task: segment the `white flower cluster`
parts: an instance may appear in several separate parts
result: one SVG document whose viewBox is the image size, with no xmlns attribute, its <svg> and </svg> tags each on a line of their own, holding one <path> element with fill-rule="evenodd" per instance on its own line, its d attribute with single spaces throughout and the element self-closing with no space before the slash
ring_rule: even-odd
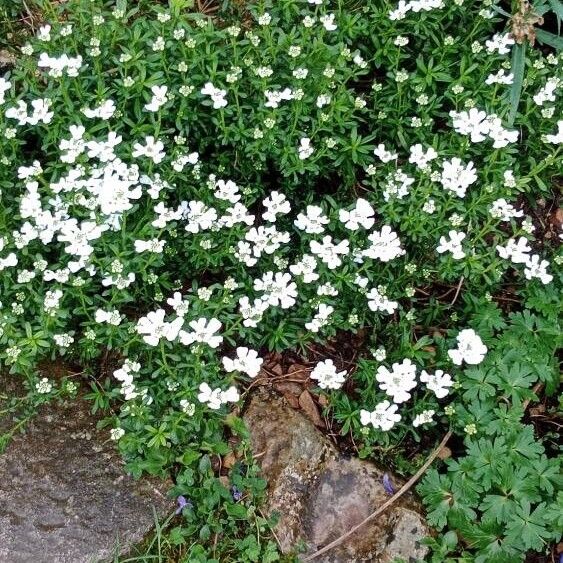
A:
<svg viewBox="0 0 563 563">
<path fill-rule="evenodd" d="M 205 381 L 199 385 L 199 393 L 197 397 L 199 402 L 207 405 L 207 407 L 213 410 L 218 410 L 223 405 L 229 403 L 236 403 L 241 399 L 236 387 L 232 386 L 224 391 L 219 388 L 212 389 Z"/>
<path fill-rule="evenodd" d="M 544 285 L 552 282 L 553 276 L 546 271 L 549 265 L 548 261 L 541 259 L 539 255 L 530 255 L 531 249 L 525 237 L 519 237 L 518 240 L 512 238 L 507 241 L 506 245 L 497 245 L 496 250 L 501 258 L 509 260 L 515 264 L 524 264 L 525 268 L 524 273 L 526 278 L 530 280 L 536 278 L 540 280 Z"/>
<path fill-rule="evenodd" d="M 445 6 L 444 0 L 413 0 L 407 1 L 403 0 L 399 0 L 397 8 L 389 12 L 389 20 L 395 21 L 404 19 L 409 11 L 416 13 L 424 11 L 429 11 L 435 9 L 439 9 Z"/>
<path fill-rule="evenodd" d="M 68 76 L 73 77 L 78 76 L 78 73 L 83 64 L 83 60 L 81 56 L 73 57 L 69 57 L 65 54 L 63 54 L 59 57 L 50 57 L 46 52 L 40 53 L 40 55 L 37 65 L 40 68 L 48 69 L 49 76 L 57 78 L 62 76 L 65 71 Z"/>
<path fill-rule="evenodd" d="M 513 131 L 505 129 L 502 125 L 501 119 L 496 114 L 487 115 L 485 112 L 472 107 L 469 111 L 464 111 L 458 112 L 451 110 L 450 115 L 453 121 L 453 126 L 456 132 L 469 137 L 472 143 L 478 143 L 483 141 L 488 138 L 493 139 L 493 148 L 501 148 L 505 147 L 510 143 L 515 143 L 519 136 L 518 131 Z"/>
<path fill-rule="evenodd" d="M 318 381 L 319 387 L 323 389 L 338 389 L 344 384 L 347 371 L 342 371 L 338 372 L 336 367 L 332 359 L 328 359 L 317 363 L 310 375 L 311 379 Z"/>
<path fill-rule="evenodd" d="M 393 402 L 386 399 L 378 404 L 372 412 L 362 409 L 360 413 L 360 421 L 363 426 L 371 425 L 375 428 L 385 432 L 391 429 L 403 418 L 398 412 L 399 405 L 410 400 L 413 392 L 417 387 L 416 372 L 416 366 L 407 358 L 400 362 L 393 363 L 390 369 L 382 365 L 378 367 L 375 377 L 380 390 L 385 392 Z M 449 356 L 455 365 L 460 365 L 464 362 L 475 365 L 481 363 L 487 351 L 479 336 L 471 329 L 464 329 L 457 335 L 457 348 L 448 351 Z M 439 399 L 446 397 L 454 383 L 450 375 L 441 370 L 437 370 L 432 374 L 422 369 L 419 380 Z M 435 410 L 426 410 L 416 416 L 411 424 L 415 427 L 431 422 L 435 413 Z"/>
<path fill-rule="evenodd" d="M 256 377 L 259 373 L 264 360 L 259 357 L 257 351 L 244 347 L 238 347 L 236 350 L 236 358 L 232 359 L 228 357 L 223 357 L 222 360 L 225 371 L 229 372 L 238 371 L 247 375 L 252 378 Z"/>
<path fill-rule="evenodd" d="M 460 365 L 464 362 L 471 365 L 476 365 L 482 362 L 487 352 L 487 348 L 483 343 L 478 334 L 472 329 L 463 329 L 457 336 L 457 348 L 448 351 L 448 354 L 455 365 Z"/>
</svg>

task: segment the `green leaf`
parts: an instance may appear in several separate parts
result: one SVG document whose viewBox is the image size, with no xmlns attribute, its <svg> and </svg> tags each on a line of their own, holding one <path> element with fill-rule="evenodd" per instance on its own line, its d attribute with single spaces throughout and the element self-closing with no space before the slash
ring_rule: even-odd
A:
<svg viewBox="0 0 563 563">
<path fill-rule="evenodd" d="M 549 538 L 550 534 L 545 527 L 542 515 L 545 509 L 545 503 L 539 504 L 534 511 L 531 511 L 531 504 L 527 501 L 522 501 L 507 528 L 507 538 L 514 542 L 514 545 L 523 544 L 525 548 L 540 551 L 545 545 L 545 539 Z"/>
<path fill-rule="evenodd" d="M 559 36 L 541 29 L 536 29 L 536 36 L 539 42 L 546 45 L 550 46 L 558 51 L 563 50 L 563 38 Z"/>
<path fill-rule="evenodd" d="M 512 126 L 514 122 L 518 109 L 523 86 L 524 73 L 525 67 L 525 61 L 526 43 L 514 45 L 512 52 L 511 70 L 514 76 L 510 91 L 510 111 L 508 117 L 508 125 Z"/>
</svg>

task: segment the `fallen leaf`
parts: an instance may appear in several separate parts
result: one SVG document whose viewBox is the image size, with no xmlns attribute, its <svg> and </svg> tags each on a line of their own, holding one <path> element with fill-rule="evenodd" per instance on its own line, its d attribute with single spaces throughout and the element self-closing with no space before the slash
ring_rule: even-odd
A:
<svg viewBox="0 0 563 563">
<path fill-rule="evenodd" d="M 437 456 L 439 459 L 444 460 L 452 456 L 452 452 L 448 447 L 444 446 L 438 453 Z"/>
<path fill-rule="evenodd" d="M 296 363 L 291 365 L 288 369 L 287 374 L 289 376 L 293 379 L 298 379 L 304 381 L 308 379 L 311 371 L 311 369 L 306 366 L 301 364 Z"/>
<path fill-rule="evenodd" d="M 278 363 L 276 364 L 275 364 L 271 367 L 268 368 L 271 373 L 277 375 L 283 375 L 283 370 L 281 366 L 282 365 Z"/>
<path fill-rule="evenodd" d="M 228 454 L 224 456 L 223 461 L 223 467 L 227 468 L 229 469 L 233 467 L 237 460 L 236 456 L 233 452 L 229 452 Z"/>
</svg>

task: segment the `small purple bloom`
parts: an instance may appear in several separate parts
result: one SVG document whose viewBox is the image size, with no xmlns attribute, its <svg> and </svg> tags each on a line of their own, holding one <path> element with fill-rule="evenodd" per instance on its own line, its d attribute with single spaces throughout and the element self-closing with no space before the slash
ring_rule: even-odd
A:
<svg viewBox="0 0 563 563">
<path fill-rule="evenodd" d="M 235 502 L 237 502 L 241 500 L 243 495 L 241 491 L 234 485 L 231 488 L 231 490 L 232 496 Z"/>
<path fill-rule="evenodd" d="M 390 477 L 386 472 L 383 476 L 382 483 L 383 483 L 383 487 L 387 494 L 392 495 L 396 492 L 391 481 Z"/>
<path fill-rule="evenodd" d="M 175 513 L 178 515 L 182 513 L 185 508 L 190 508 L 194 507 L 190 500 L 186 499 L 183 495 L 181 495 L 177 497 L 178 508 Z"/>
</svg>

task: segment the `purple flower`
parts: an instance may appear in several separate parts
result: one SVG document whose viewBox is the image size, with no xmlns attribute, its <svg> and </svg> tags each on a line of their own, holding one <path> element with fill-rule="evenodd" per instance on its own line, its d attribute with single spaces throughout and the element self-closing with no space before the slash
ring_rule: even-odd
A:
<svg viewBox="0 0 563 563">
<path fill-rule="evenodd" d="M 181 514 L 185 508 L 192 508 L 193 506 L 192 502 L 188 499 L 187 499 L 182 495 L 181 495 L 177 497 L 178 508 L 175 513 L 177 515 Z"/>
<path fill-rule="evenodd" d="M 237 502 L 241 500 L 243 495 L 241 491 L 234 485 L 231 487 L 231 491 L 232 495 L 234 501 Z"/>
<path fill-rule="evenodd" d="M 386 473 L 383 476 L 382 481 L 383 487 L 386 493 L 392 496 L 395 492 L 390 476 Z"/>
</svg>

